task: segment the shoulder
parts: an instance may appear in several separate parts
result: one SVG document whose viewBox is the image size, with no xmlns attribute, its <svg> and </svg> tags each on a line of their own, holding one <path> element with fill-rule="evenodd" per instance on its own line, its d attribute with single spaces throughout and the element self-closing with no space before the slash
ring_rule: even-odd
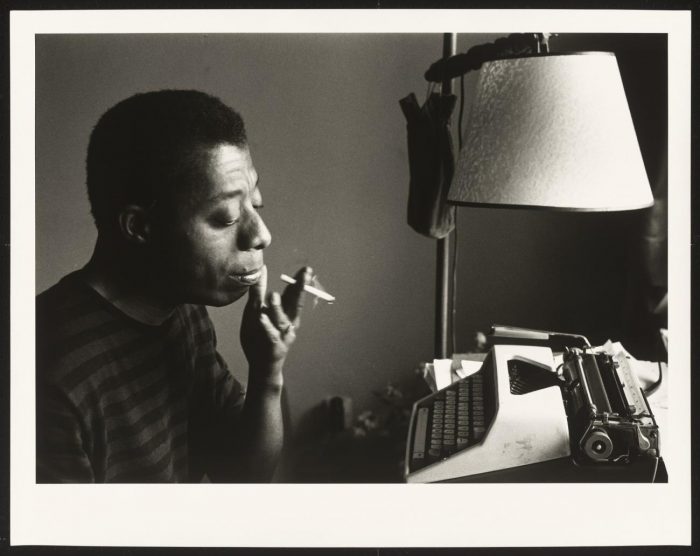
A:
<svg viewBox="0 0 700 556">
<path fill-rule="evenodd" d="M 69 274 L 64 277 L 58 282 L 46 290 L 36 296 L 36 308 L 37 316 L 43 319 L 50 318 L 54 320 L 77 306 L 89 302 L 91 298 L 88 294 L 87 287 L 82 281 L 80 275 L 80 270 Z"/>
<path fill-rule="evenodd" d="M 84 282 L 77 271 L 67 276 L 54 286 L 37 296 L 36 301 L 36 349 L 37 381 L 43 385 L 56 386 L 67 393 L 76 388 L 89 377 L 97 378 L 101 370 L 107 366 L 117 352 L 123 351 L 133 334 L 127 319 Z"/>
<path fill-rule="evenodd" d="M 68 275 L 56 284 L 36 297 L 36 331 L 37 351 L 41 352 L 47 349 L 63 351 L 68 347 L 64 343 L 71 339 L 75 341 L 87 330 L 93 329 L 111 318 L 107 309 L 99 300 L 97 294 L 93 291 L 82 281 L 78 271 Z"/>
</svg>

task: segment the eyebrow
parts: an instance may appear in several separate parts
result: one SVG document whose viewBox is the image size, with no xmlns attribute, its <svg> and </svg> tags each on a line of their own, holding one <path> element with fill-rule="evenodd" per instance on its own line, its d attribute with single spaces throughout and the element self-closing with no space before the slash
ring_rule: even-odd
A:
<svg viewBox="0 0 700 556">
<path fill-rule="evenodd" d="M 231 191 L 223 192 L 206 199 L 206 201 L 211 203 L 223 200 L 231 199 L 239 197 L 243 195 L 243 190 L 241 189 Z"/>
<path fill-rule="evenodd" d="M 237 189 L 223 192 L 206 199 L 207 202 L 212 203 L 224 200 L 232 199 L 237 198 L 243 195 L 244 191 L 241 187 Z M 260 181 L 259 177 L 255 184 L 253 189 L 250 194 L 260 193 L 258 185 Z"/>
</svg>

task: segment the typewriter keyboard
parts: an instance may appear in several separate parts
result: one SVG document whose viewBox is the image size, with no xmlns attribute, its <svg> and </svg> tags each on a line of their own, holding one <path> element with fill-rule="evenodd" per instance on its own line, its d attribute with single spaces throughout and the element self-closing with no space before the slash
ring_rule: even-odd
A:
<svg viewBox="0 0 700 556">
<path fill-rule="evenodd" d="M 455 382 L 446 388 L 435 393 L 419 403 L 414 417 L 412 453 L 410 465 L 412 469 L 420 468 L 447 457 L 456 452 L 477 444 L 482 440 L 495 413 L 494 391 L 489 381 L 484 379 L 485 372 L 480 372 Z"/>
</svg>

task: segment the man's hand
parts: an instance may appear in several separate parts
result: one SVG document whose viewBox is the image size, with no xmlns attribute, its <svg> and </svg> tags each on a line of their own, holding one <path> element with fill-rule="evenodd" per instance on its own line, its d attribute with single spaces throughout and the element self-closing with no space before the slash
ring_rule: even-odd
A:
<svg viewBox="0 0 700 556">
<path fill-rule="evenodd" d="M 266 293 L 267 285 L 267 268 L 263 267 L 261 277 L 257 284 L 251 287 L 243 316 L 240 335 L 242 348 L 250 366 L 251 374 L 250 378 L 271 384 L 281 384 L 282 378 L 281 371 L 288 352 L 296 337 L 296 330 L 300 324 L 300 318 L 305 296 L 303 286 L 311 282 L 312 270 L 308 267 L 301 268 L 295 275 L 297 282 L 286 287 L 281 297 L 277 292 Z"/>
<path fill-rule="evenodd" d="M 288 286 L 282 296 L 275 292 L 267 293 L 267 269 L 263 266 L 260 281 L 249 290 L 249 297 L 243 313 L 240 335 L 242 347 L 249 364 L 249 372 L 244 407 L 231 430 L 230 445 L 232 449 L 226 457 L 217 459 L 208 473 L 217 481 L 246 482 L 266 482 L 272 479 L 283 443 L 284 429 L 281 406 L 283 379 L 282 369 L 290 347 L 294 342 L 304 300 L 303 286 L 311 281 L 312 271 L 307 267 L 301 269 L 295 276 L 297 282 Z"/>
</svg>

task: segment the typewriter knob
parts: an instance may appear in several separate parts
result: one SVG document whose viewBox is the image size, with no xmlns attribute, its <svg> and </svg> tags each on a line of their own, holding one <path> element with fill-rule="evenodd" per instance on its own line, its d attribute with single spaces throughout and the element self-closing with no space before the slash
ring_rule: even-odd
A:
<svg viewBox="0 0 700 556">
<path fill-rule="evenodd" d="M 598 461 L 604 461 L 608 459 L 613 450 L 613 444 L 610 438 L 606 432 L 600 429 L 594 429 L 585 440 L 583 446 L 585 455 L 591 459 Z"/>
</svg>

